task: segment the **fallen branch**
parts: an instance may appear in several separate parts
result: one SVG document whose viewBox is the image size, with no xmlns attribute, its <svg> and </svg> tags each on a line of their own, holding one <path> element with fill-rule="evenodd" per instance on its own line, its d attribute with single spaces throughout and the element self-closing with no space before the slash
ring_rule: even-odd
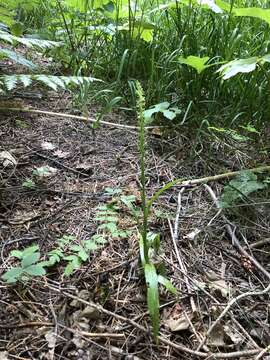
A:
<svg viewBox="0 0 270 360">
<path fill-rule="evenodd" d="M 41 110 L 26 108 L 1 108 L 0 106 L 0 111 L 4 111 L 21 112 L 36 114 L 40 114 L 57 117 L 63 117 L 61 118 L 80 120 L 86 123 L 90 122 L 91 123 L 96 123 L 101 124 L 107 126 L 126 129 L 134 130 L 138 130 L 140 129 L 136 126 L 121 124 L 114 123 L 101 120 L 98 121 L 94 118 L 84 116 L 80 116 L 71 114 L 61 113 L 54 112 Z M 148 126 L 144 129 L 149 129 L 160 128 L 160 126 Z"/>
<path fill-rule="evenodd" d="M 190 354 L 201 358 L 205 358 L 210 359 L 210 358 L 217 359 L 229 359 L 238 358 L 256 355 L 260 353 L 262 349 L 257 349 L 227 353 L 209 353 L 193 350 L 181 344 L 175 343 L 169 340 L 162 336 L 158 336 L 158 340 L 162 343 L 182 352 Z M 90 306 L 103 313 L 121 321 L 128 323 L 148 335 L 151 336 L 150 330 L 146 328 L 132 320 L 108 310 L 98 304 L 82 299 L 77 296 L 73 295 L 66 291 L 60 288 L 55 287 L 46 283 L 45 286 L 49 287 L 50 289 L 59 293 L 62 295 L 74 300 L 76 300 L 86 305 Z"/>
<path fill-rule="evenodd" d="M 206 177 L 188 180 L 184 179 L 177 179 L 170 182 L 165 185 L 152 196 L 148 202 L 147 206 L 149 210 L 153 203 L 153 202 L 157 200 L 161 194 L 170 189 L 174 186 L 187 187 L 203 184 L 207 184 L 207 183 L 225 179 L 229 179 L 234 177 L 240 174 L 244 171 L 249 171 L 255 173 L 267 172 L 270 171 L 270 165 L 266 165 L 260 167 L 247 169 L 236 171 L 224 173 Z"/>
<path fill-rule="evenodd" d="M 231 308 L 231 307 L 242 299 L 251 296 L 258 296 L 263 295 L 270 292 L 270 283 L 266 288 L 260 291 L 252 291 L 241 294 L 231 300 L 223 310 L 216 320 L 213 323 L 208 330 L 205 336 L 199 345 L 196 351 L 199 351 L 205 343 L 208 337 L 228 312 Z M 225 216 L 226 215 L 222 215 L 223 219 L 227 224 L 226 225 L 227 230 L 231 236 L 233 245 L 237 246 L 238 249 L 253 262 L 254 265 L 260 270 L 270 279 L 270 274 L 263 268 L 261 264 L 255 259 L 246 252 L 240 244 L 238 239 L 236 237 L 235 233 L 232 229 L 230 224 Z M 218 206 L 218 201 L 216 196 L 212 189 L 206 184 L 205 187 L 209 193 L 213 200 L 216 206 Z"/>
</svg>

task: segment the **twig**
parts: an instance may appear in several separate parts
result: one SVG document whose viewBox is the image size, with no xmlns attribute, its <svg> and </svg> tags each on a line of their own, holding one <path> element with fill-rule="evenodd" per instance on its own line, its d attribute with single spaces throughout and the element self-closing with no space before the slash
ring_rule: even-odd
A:
<svg viewBox="0 0 270 360">
<path fill-rule="evenodd" d="M 260 349 L 256 349 L 244 351 L 240 351 L 228 353 L 207 353 L 194 350 L 190 349 L 183 345 L 178 343 L 177 344 L 173 342 L 162 336 L 158 336 L 158 340 L 162 343 L 171 347 L 177 350 L 196 356 L 203 358 L 211 359 L 211 356 L 216 359 L 228 359 L 244 357 L 256 355 L 262 350 Z M 80 298 L 60 289 L 47 284 L 46 284 L 50 289 L 55 291 L 65 296 L 78 301 L 84 304 L 92 307 L 103 313 L 130 324 L 134 327 L 151 336 L 150 330 L 146 328 L 130 319 L 123 316 L 115 313 L 104 308 L 101 305 L 90 302 Z"/>
<path fill-rule="evenodd" d="M 270 345 L 268 346 L 264 349 L 256 356 L 255 360 L 259 360 L 263 358 L 265 354 L 269 353 L 270 351 Z"/>
<path fill-rule="evenodd" d="M 264 290 L 258 291 L 252 291 L 241 294 L 231 300 L 224 309 L 218 317 L 213 323 L 208 330 L 204 338 L 199 345 L 197 349 L 198 352 L 205 343 L 208 337 L 212 332 L 217 325 L 223 318 L 227 313 L 233 305 L 242 299 L 249 296 L 258 296 L 263 295 L 269 292 L 270 292 L 270 283 Z M 243 252 L 243 249 L 235 235 L 235 233 L 232 229 L 230 225 L 230 224 L 227 223 L 226 227 L 228 231 L 232 237 L 233 244 L 240 248 Z M 257 262 L 257 260 L 252 257 L 244 250 L 244 253 L 246 257 L 246 253 L 250 259 L 251 257 L 252 262 L 261 270 L 270 278 L 270 273 L 268 276 L 268 272 Z M 212 198 L 216 206 L 217 204 L 218 206 L 218 201 L 216 196 L 212 189 L 207 185 L 204 185 L 207 190 Z M 222 215 L 224 221 L 228 222 L 228 221 L 225 216 L 226 215 Z"/>
<path fill-rule="evenodd" d="M 1 111 L 23 112 L 37 114 L 41 114 L 69 119 L 73 119 L 80 120 L 86 123 L 90 122 L 91 123 L 96 123 L 96 119 L 88 117 L 62 113 L 52 112 L 48 111 L 25 108 L 21 107 L 23 108 L 0 108 L 0 112 Z M 100 119 L 98 123 L 104 125 L 112 127 L 120 128 L 125 129 L 138 130 L 140 129 L 136 126 L 127 125 L 114 123 L 101 120 Z M 148 126 L 144 128 L 147 130 L 149 129 L 160 128 L 159 126 Z"/>
<path fill-rule="evenodd" d="M 30 150 L 38 156 L 42 158 L 50 161 L 76 174 L 78 174 L 82 176 L 89 177 L 90 175 L 79 171 L 68 166 L 53 158 L 40 153 L 35 150 L 28 147 L 29 149 Z"/>
</svg>

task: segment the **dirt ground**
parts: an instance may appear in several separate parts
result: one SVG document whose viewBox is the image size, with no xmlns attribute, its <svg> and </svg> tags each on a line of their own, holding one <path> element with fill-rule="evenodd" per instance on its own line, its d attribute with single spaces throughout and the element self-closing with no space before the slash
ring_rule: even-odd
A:
<svg viewBox="0 0 270 360">
<path fill-rule="evenodd" d="M 9 152 L 16 162 L 0 163 L 0 236 L 1 274 L 18 263 L 9 253 L 15 249 L 22 249 L 38 243 L 43 260 L 50 250 L 54 249 L 60 237 L 72 235 L 76 245 L 96 234 L 98 223 L 95 217 L 99 206 L 113 202 L 120 206 L 118 228 L 130 231 L 126 237 L 109 237 L 106 244 L 91 253 L 91 257 L 69 276 L 64 276 L 64 261 L 49 269 L 46 276 L 36 277 L 30 282 L 8 285 L 2 280 L 0 286 L 0 359 L 123 359 L 127 360 L 158 359 L 216 359 L 220 358 L 267 359 L 267 351 L 262 351 L 270 344 L 269 295 L 270 264 L 269 260 L 270 228 L 269 204 L 265 198 L 253 198 L 249 206 L 237 207 L 237 213 L 230 212 L 224 217 L 214 204 L 210 191 L 219 196 L 225 181 L 209 183 L 210 189 L 204 186 L 176 187 L 164 193 L 155 203 L 150 218 L 150 230 L 161 235 L 161 251 L 155 262 L 163 262 L 167 276 L 178 290 L 177 298 L 160 287 L 160 338 L 158 343 L 151 337 L 151 327 L 146 304 L 146 289 L 139 261 L 138 227 L 129 210 L 119 202 L 117 195 L 109 195 L 105 188 L 120 189 L 124 195 L 134 195 L 139 207 L 139 169 L 136 131 L 103 126 L 93 132 L 85 123 L 70 119 L 25 113 L 6 112 L 0 114 L 0 152 Z M 191 139 L 186 135 L 174 135 L 165 139 L 151 133 L 148 137 L 147 164 L 147 190 L 149 196 L 174 178 L 196 178 L 253 166 L 255 160 L 249 149 L 221 145 L 217 142 L 205 148 Z M 57 112 L 72 113 L 72 106 L 67 95 L 48 94 L 40 99 L 31 98 L 22 100 L 24 105 Z M 105 119 L 116 123 L 133 123 L 124 114 L 116 113 Z M 39 177 L 32 172 L 41 167 L 50 167 L 50 175 Z M 29 188 L 24 184 L 31 179 L 36 185 Z"/>
</svg>

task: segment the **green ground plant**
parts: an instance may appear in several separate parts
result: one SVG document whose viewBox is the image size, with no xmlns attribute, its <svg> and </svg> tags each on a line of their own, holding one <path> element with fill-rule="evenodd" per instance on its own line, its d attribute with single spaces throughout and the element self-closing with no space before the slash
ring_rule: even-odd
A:
<svg viewBox="0 0 270 360">
<path fill-rule="evenodd" d="M 104 80 L 104 84 L 96 84 L 95 91 L 108 90 L 112 92 L 108 102 L 120 95 L 123 99 L 119 106 L 127 103 L 130 107 L 135 108 L 135 99 L 131 84 L 133 79 L 140 80 L 145 90 L 146 108 L 153 108 L 161 103 L 168 102 L 172 108 L 178 108 L 182 111 L 172 121 L 165 116 L 164 120 L 166 124 L 184 124 L 190 127 L 209 123 L 211 126 L 233 128 L 238 124 L 245 125 L 250 122 L 261 127 L 267 119 L 269 112 L 269 66 L 268 62 L 269 44 L 269 15 L 266 2 L 249 0 L 243 1 L 229 0 L 201 5 L 198 0 L 174 1 L 83 0 L 79 2 L 74 0 L 44 0 L 38 2 L 37 6 L 28 11 L 20 12 L 19 21 L 27 24 L 28 31 L 56 42 L 62 42 L 64 46 L 53 48 L 53 56 L 62 66 L 62 71 L 71 75 L 93 76 Z"/>
</svg>

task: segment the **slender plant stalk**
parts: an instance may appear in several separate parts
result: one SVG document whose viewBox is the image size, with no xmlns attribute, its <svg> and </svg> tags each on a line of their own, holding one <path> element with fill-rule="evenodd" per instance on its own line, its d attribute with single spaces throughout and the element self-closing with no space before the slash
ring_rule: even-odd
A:
<svg viewBox="0 0 270 360">
<path fill-rule="evenodd" d="M 136 84 L 137 102 L 137 112 L 139 131 L 139 143 L 140 165 L 140 178 L 141 194 L 141 198 L 143 214 L 143 220 L 141 228 L 141 234 L 143 242 L 144 258 L 145 263 L 149 263 L 148 250 L 149 250 L 147 240 L 148 218 L 148 212 L 146 194 L 146 187 L 145 164 L 145 126 L 144 119 L 145 101 L 144 92 L 141 85 L 137 80 Z"/>
</svg>

